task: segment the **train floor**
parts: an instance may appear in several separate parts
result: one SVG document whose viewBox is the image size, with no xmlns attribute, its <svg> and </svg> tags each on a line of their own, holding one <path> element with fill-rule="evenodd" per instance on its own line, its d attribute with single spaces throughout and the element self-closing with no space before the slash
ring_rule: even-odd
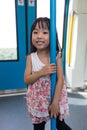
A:
<svg viewBox="0 0 87 130">
<path fill-rule="evenodd" d="M 0 130 L 33 130 L 33 128 L 31 120 L 28 115 L 26 103 L 25 94 L 21 95 L 11 96 L 0 97 Z M 70 114 L 71 115 L 64 120 L 68 123 L 67 124 L 73 129 L 71 130 L 87 130 L 87 92 L 70 92 L 70 91 L 68 92 L 69 98 Z M 46 130 L 50 130 L 50 123 L 49 121 L 46 125 Z"/>
</svg>

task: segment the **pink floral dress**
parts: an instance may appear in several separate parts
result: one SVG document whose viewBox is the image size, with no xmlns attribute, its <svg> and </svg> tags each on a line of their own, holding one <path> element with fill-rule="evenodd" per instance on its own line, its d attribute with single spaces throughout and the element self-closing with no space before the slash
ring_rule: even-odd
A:
<svg viewBox="0 0 87 130">
<path fill-rule="evenodd" d="M 50 76 L 48 75 L 43 77 L 42 77 L 37 80 L 34 84 L 28 86 L 27 95 L 26 93 L 26 98 L 28 109 L 29 114 L 32 118 L 32 122 L 35 124 L 40 123 L 43 121 L 47 121 L 46 122 L 50 119 L 48 109 L 49 106 L 51 101 L 50 96 L 51 87 Z M 60 110 L 60 120 L 62 120 L 65 116 L 69 114 L 68 100 L 66 88 L 65 82 L 61 93 L 59 104 Z M 45 66 L 45 64 L 43 64 L 40 60 L 37 55 L 37 53 L 33 53 L 31 54 L 32 64 L 32 73 L 33 73 L 40 70 L 41 68 Z"/>
</svg>

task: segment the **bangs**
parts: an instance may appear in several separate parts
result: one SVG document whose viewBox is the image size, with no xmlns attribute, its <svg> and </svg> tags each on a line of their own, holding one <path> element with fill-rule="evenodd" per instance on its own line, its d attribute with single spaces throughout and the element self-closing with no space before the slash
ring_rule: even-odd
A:
<svg viewBox="0 0 87 130">
<path fill-rule="evenodd" d="M 50 24 L 49 26 L 50 22 L 48 18 L 38 18 L 34 23 L 32 27 L 32 32 L 35 28 L 37 24 L 39 28 L 42 29 L 46 29 L 50 30 Z"/>
<path fill-rule="evenodd" d="M 48 29 L 49 31 L 49 28 L 46 22 L 44 21 L 38 21 L 37 24 L 40 30 L 41 29 Z"/>
</svg>

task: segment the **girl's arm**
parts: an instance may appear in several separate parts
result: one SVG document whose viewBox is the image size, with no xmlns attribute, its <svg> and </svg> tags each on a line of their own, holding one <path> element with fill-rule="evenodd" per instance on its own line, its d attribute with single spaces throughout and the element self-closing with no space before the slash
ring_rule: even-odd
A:
<svg viewBox="0 0 87 130">
<path fill-rule="evenodd" d="M 24 82 L 27 84 L 32 84 L 36 82 L 40 77 L 53 73 L 57 72 L 56 71 L 56 66 L 53 64 L 49 64 L 44 67 L 40 70 L 36 72 L 32 73 L 32 66 L 31 55 L 29 55 L 27 56 L 26 67 L 24 77 Z"/>
<path fill-rule="evenodd" d="M 62 64 L 62 60 L 61 56 L 57 58 L 57 81 L 55 89 L 54 97 L 52 103 L 49 107 L 50 114 L 51 118 L 53 116 L 56 118 L 58 116 L 59 112 L 58 103 L 60 96 L 63 86 L 64 80 L 63 73 Z"/>
<path fill-rule="evenodd" d="M 62 58 L 60 56 L 57 61 L 57 81 L 54 95 L 53 102 L 58 103 L 62 89 L 63 88 L 64 80 L 63 72 L 62 65 Z"/>
</svg>

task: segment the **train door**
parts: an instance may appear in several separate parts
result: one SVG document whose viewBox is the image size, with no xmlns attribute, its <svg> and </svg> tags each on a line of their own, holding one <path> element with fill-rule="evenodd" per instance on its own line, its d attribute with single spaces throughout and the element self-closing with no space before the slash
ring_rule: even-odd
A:
<svg viewBox="0 0 87 130">
<path fill-rule="evenodd" d="M 25 32 L 27 32 L 26 26 L 27 27 L 29 26 L 25 24 L 28 22 L 26 21 L 27 19 L 28 9 L 26 13 L 26 4 L 28 5 L 29 3 L 30 7 L 34 7 L 32 2 L 29 2 L 25 0 L 7 0 L 9 1 L 4 0 L 2 1 L 0 1 L 0 91 L 7 90 L 21 89 L 26 88 L 26 85 L 24 83 L 24 72 L 25 68 L 26 54 L 28 49 L 27 40 L 27 34 L 29 34 Z M 33 14 L 33 13 L 32 13 L 31 18 L 32 20 Z M 29 8 L 31 12 L 32 9 Z M 28 31 L 29 33 L 29 30 Z"/>
<path fill-rule="evenodd" d="M 0 1 L 0 19 L 1 17 L 0 24 L 0 43 L 0 90 L 17 89 L 26 87 L 23 81 L 23 75 L 25 64 L 26 47 L 25 42 L 26 44 L 25 29 L 25 10 L 24 4 L 22 5 L 21 3 L 20 8 L 17 2 L 18 1 L 12 0 L 7 0 L 9 1 L 4 0 L 2 1 Z"/>
</svg>

